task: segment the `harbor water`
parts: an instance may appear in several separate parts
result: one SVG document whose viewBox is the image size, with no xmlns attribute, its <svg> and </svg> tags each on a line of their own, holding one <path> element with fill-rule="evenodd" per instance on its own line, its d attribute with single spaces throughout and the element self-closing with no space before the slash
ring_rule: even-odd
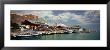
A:
<svg viewBox="0 0 110 50">
<path fill-rule="evenodd" d="M 100 40 L 100 32 L 92 32 L 90 33 L 71 33 L 67 34 L 69 33 L 65 34 L 59 34 L 45 35 L 39 35 L 27 37 L 12 37 L 11 40 Z"/>
</svg>

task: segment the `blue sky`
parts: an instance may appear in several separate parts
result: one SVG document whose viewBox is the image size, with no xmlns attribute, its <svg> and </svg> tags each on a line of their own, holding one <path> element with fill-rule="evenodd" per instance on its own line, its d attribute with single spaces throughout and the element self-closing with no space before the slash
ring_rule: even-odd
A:
<svg viewBox="0 0 110 50">
<path fill-rule="evenodd" d="M 92 26 L 90 25 L 95 26 L 100 26 L 100 11 L 98 10 L 12 10 L 11 13 L 15 13 L 20 15 L 31 14 L 38 16 L 40 17 L 38 18 L 43 18 L 47 20 L 49 25 L 54 25 L 55 22 L 64 24 L 69 26 L 74 25 L 78 25 L 76 24 L 87 26 L 85 25 L 89 25 Z"/>
</svg>

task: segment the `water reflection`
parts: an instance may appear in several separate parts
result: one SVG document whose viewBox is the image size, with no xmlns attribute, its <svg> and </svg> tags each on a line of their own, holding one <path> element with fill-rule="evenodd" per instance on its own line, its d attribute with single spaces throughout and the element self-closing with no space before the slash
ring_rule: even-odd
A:
<svg viewBox="0 0 110 50">
<path fill-rule="evenodd" d="M 96 33 L 77 33 L 63 34 L 58 34 L 46 35 L 42 35 L 34 36 L 26 37 L 22 37 L 10 38 L 13 40 L 100 40 L 100 33 L 98 32 L 94 32 Z"/>
</svg>

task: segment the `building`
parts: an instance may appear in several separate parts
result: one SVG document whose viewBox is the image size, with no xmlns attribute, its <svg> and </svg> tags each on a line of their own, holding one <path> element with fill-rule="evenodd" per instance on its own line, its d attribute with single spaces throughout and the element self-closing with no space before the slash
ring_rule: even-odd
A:
<svg viewBox="0 0 110 50">
<path fill-rule="evenodd" d="M 48 25 L 44 23 L 39 23 L 41 22 L 37 23 L 31 23 L 30 21 L 26 20 L 22 22 L 21 25 L 25 25 L 24 26 L 28 28 L 26 29 L 29 29 L 41 31 L 49 30 L 49 25 Z"/>
</svg>

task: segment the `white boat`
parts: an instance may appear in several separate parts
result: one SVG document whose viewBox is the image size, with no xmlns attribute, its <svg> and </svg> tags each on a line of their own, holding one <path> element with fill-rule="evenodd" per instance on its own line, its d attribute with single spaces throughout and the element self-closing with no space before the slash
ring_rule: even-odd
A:
<svg viewBox="0 0 110 50">
<path fill-rule="evenodd" d="M 68 30 L 69 33 L 72 33 L 74 31 L 72 30 Z"/>
<path fill-rule="evenodd" d="M 38 34 L 42 34 L 46 32 L 43 31 L 37 31 Z"/>
<path fill-rule="evenodd" d="M 83 31 L 82 27 L 80 30 L 79 28 L 79 32 L 82 32 Z"/>
<path fill-rule="evenodd" d="M 23 31 L 17 35 L 15 36 L 31 36 L 36 35 L 36 32 L 31 30 L 27 30 Z"/>
<path fill-rule="evenodd" d="M 39 35 L 39 33 L 32 33 L 32 35 Z"/>
<path fill-rule="evenodd" d="M 40 35 L 38 34 L 32 34 L 35 35 Z"/>
<path fill-rule="evenodd" d="M 90 33 L 90 30 L 89 29 L 85 29 L 83 28 L 78 30 L 80 31 L 78 32 L 83 33 Z"/>
<path fill-rule="evenodd" d="M 21 33 L 15 36 L 32 36 L 32 34 L 28 33 L 23 33 L 25 32 Z"/>
<path fill-rule="evenodd" d="M 19 36 L 25 36 L 23 37 L 27 36 L 25 37 L 29 36 L 33 36 L 31 35 L 16 35 Z"/>
</svg>

